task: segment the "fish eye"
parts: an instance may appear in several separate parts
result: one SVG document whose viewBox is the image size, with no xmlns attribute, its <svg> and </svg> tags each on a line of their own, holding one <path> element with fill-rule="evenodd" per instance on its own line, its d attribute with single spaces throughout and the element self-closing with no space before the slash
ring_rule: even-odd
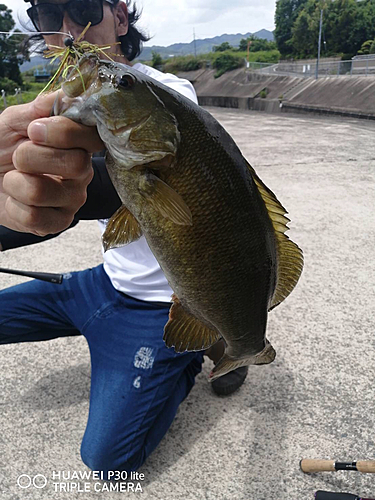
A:
<svg viewBox="0 0 375 500">
<path fill-rule="evenodd" d="M 135 80 L 131 75 L 127 74 L 126 75 L 122 75 L 118 82 L 118 86 L 125 89 L 130 89 L 134 86 L 135 82 Z"/>
</svg>

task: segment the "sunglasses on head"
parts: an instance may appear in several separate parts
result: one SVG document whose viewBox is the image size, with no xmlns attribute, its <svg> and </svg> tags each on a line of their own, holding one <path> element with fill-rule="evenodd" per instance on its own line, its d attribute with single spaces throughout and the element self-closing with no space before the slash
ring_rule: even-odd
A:
<svg viewBox="0 0 375 500">
<path fill-rule="evenodd" d="M 66 11 L 73 22 L 84 27 L 90 22 L 92 26 L 99 24 L 103 19 L 103 5 L 104 1 L 113 5 L 118 2 L 115 0 L 71 0 L 63 4 L 47 3 L 40 3 L 31 7 L 26 11 L 36 29 L 40 32 L 48 32 L 52 31 L 56 32 L 60 30 L 63 24 L 64 15 Z"/>
</svg>

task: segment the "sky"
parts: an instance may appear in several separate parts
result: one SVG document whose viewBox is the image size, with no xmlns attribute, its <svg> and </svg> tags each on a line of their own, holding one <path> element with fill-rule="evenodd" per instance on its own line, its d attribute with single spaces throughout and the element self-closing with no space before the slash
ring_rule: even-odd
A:
<svg viewBox="0 0 375 500">
<path fill-rule="evenodd" d="M 230 34 L 254 32 L 264 28 L 272 31 L 274 27 L 274 17 L 276 0 L 137 0 L 136 5 L 143 10 L 139 24 L 152 38 L 145 46 L 157 45 L 166 46 L 176 43 L 188 43 L 192 41 L 194 30 L 197 39 L 214 37 L 225 33 Z M 0 2 L 12 9 L 15 20 L 19 17 L 24 20 L 26 19 L 26 10 L 30 5 L 21 0 L 0 0 Z"/>
</svg>

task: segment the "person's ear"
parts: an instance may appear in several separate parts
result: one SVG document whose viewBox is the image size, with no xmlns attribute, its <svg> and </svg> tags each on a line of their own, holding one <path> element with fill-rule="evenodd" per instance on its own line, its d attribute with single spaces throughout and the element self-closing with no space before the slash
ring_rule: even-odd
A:
<svg viewBox="0 0 375 500">
<path fill-rule="evenodd" d="M 128 12 L 126 3 L 122 1 L 121 1 L 115 6 L 115 10 L 114 12 L 116 21 L 117 31 L 117 36 L 123 36 L 127 34 L 128 32 Z"/>
</svg>

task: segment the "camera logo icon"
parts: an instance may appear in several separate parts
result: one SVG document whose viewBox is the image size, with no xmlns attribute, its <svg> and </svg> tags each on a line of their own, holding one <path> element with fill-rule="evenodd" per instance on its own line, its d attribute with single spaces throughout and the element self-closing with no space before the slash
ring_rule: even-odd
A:
<svg viewBox="0 0 375 500">
<path fill-rule="evenodd" d="M 19 476 L 17 480 L 17 484 L 20 488 L 25 489 L 29 488 L 32 486 L 35 488 L 40 489 L 44 489 L 47 484 L 47 479 L 44 475 L 40 474 L 38 474 L 32 477 L 26 474 L 23 474 Z"/>
</svg>

